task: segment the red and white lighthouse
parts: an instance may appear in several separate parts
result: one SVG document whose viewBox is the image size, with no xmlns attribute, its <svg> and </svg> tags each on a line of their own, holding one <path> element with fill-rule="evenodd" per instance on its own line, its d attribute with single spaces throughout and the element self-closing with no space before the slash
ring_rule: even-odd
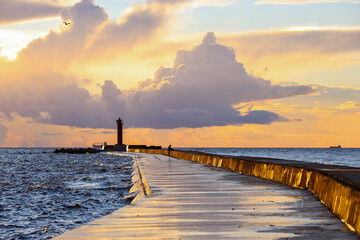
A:
<svg viewBox="0 0 360 240">
<path fill-rule="evenodd" d="M 123 145 L 123 123 L 121 119 L 119 117 L 116 121 L 117 125 L 117 145 Z"/>
</svg>

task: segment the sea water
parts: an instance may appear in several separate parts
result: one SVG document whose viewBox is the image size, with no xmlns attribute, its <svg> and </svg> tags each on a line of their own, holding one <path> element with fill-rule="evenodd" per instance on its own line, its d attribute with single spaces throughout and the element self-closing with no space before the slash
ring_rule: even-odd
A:
<svg viewBox="0 0 360 240">
<path fill-rule="evenodd" d="M 360 167 L 360 148 L 181 148 L 184 150 L 189 150 L 221 155 L 242 156 L 262 157 L 301 161 L 308 162 L 335 165 L 349 166 L 354 167 Z"/>
<path fill-rule="evenodd" d="M 0 188 L 1 192 L 0 205 L 0 239 L 48 239 L 110 213 L 128 204 L 131 197 L 127 199 L 128 191 L 131 186 L 132 158 L 105 154 L 52 154 L 53 149 L 31 148 L 0 148 Z M 340 149 L 320 148 L 182 148 L 181 150 L 189 150 L 224 155 L 276 158 L 356 167 L 360 167 L 360 148 L 344 148 Z"/>
<path fill-rule="evenodd" d="M 131 198 L 127 198 L 128 191 L 131 186 L 132 161 L 131 157 L 123 157 L 106 154 L 55 154 L 51 152 L 55 149 L 27 148 L 0 148 L 0 188 L 1 192 L 0 205 L 0 239 L 48 239 L 110 213 L 128 204 Z"/>
</svg>

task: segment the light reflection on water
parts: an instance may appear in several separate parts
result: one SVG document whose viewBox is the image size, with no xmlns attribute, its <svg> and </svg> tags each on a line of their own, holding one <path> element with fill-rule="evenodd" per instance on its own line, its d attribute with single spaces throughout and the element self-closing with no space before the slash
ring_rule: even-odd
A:
<svg viewBox="0 0 360 240">
<path fill-rule="evenodd" d="M 83 181 L 77 181 L 75 182 L 66 182 L 66 184 L 69 188 L 76 189 L 84 188 L 87 189 L 94 188 L 92 189 L 97 189 L 101 187 L 101 184 L 99 183 L 91 183 Z"/>
</svg>

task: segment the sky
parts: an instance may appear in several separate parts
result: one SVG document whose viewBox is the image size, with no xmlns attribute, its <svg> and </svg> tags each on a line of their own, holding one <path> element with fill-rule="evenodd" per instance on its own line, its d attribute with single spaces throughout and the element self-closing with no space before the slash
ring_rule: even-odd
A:
<svg viewBox="0 0 360 240">
<path fill-rule="evenodd" d="M 85 147 L 97 142 L 116 143 L 116 118 L 121 117 L 124 123 L 124 143 L 129 144 L 141 144 L 180 147 L 327 147 L 340 144 L 344 147 L 360 147 L 360 0 L 109 0 L 0 0 L 0 147 Z"/>
</svg>

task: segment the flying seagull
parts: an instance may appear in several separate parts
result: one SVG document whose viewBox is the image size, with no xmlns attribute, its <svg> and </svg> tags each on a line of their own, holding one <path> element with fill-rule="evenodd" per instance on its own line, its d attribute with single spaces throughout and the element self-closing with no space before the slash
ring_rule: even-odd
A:
<svg viewBox="0 0 360 240">
<path fill-rule="evenodd" d="M 66 25 L 70 25 L 70 22 L 62 22 Z"/>
</svg>

